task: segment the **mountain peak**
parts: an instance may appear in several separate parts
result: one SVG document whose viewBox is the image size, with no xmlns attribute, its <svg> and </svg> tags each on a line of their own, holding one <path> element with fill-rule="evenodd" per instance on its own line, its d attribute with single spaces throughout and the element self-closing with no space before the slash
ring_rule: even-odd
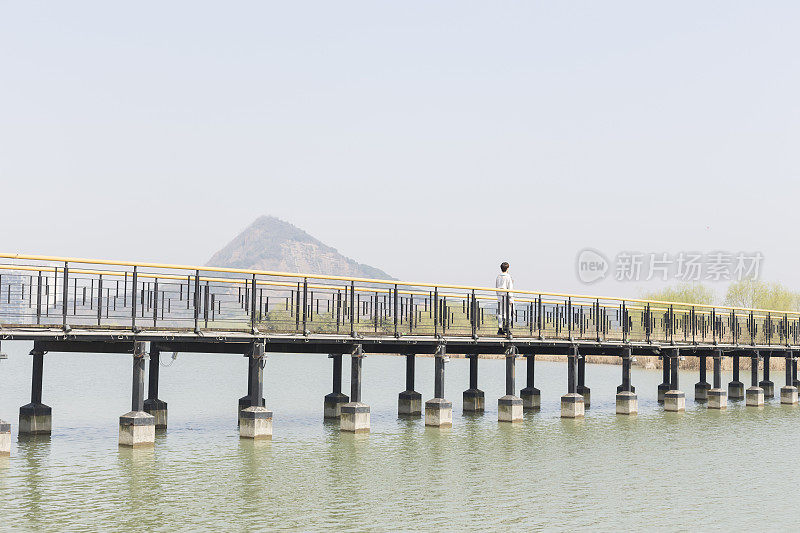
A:
<svg viewBox="0 0 800 533">
<path fill-rule="evenodd" d="M 323 243 L 306 232 L 290 223 L 273 216 L 264 215 L 258 218 L 223 248 L 212 256 L 206 265 L 235 268 L 350 276 L 380 279 L 394 279 L 382 270 L 358 262 L 342 255 L 334 248 Z"/>
</svg>

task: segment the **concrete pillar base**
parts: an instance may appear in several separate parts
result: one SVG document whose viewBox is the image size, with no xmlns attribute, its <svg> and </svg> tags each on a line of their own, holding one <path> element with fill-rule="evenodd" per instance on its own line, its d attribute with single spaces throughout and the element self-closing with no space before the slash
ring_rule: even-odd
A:
<svg viewBox="0 0 800 533">
<path fill-rule="evenodd" d="M 272 439 L 273 428 L 272 412 L 263 407 L 249 407 L 242 411 L 240 422 L 240 438 L 255 439 Z"/>
<path fill-rule="evenodd" d="M 541 395 L 539 389 L 532 387 L 526 387 L 520 391 L 520 397 L 523 403 L 523 410 L 539 410 L 541 406 Z"/>
<path fill-rule="evenodd" d="M 700 402 L 704 402 L 708 400 L 708 392 L 711 388 L 711 385 L 707 382 L 699 382 L 695 384 L 694 393 L 694 400 Z"/>
<path fill-rule="evenodd" d="M 794 405 L 798 404 L 798 389 L 793 386 L 785 386 L 780 389 L 780 394 L 781 404 Z"/>
<path fill-rule="evenodd" d="M 0 419 L 0 456 L 9 456 L 11 448 L 11 424 L 4 421 Z"/>
<path fill-rule="evenodd" d="M 744 399 L 745 395 L 745 388 L 743 383 L 739 381 L 733 381 L 728 384 L 728 397 L 733 400 Z"/>
<path fill-rule="evenodd" d="M 580 418 L 584 417 L 585 412 L 583 395 L 575 393 L 569 393 L 561 397 L 561 418 Z"/>
<path fill-rule="evenodd" d="M 503 422 L 521 422 L 523 419 L 523 404 L 521 398 L 511 395 L 506 395 L 498 399 L 498 421 Z"/>
<path fill-rule="evenodd" d="M 584 399 L 584 408 L 590 408 L 590 403 L 591 395 L 589 387 L 581 386 L 577 386 L 577 393 L 582 395 Z"/>
<path fill-rule="evenodd" d="M 485 402 L 484 391 L 477 389 L 468 389 L 463 392 L 463 412 L 483 413 L 485 409 Z"/>
<path fill-rule="evenodd" d="M 658 403 L 664 403 L 666 394 L 669 390 L 669 384 L 663 384 L 663 383 L 658 385 L 657 392 L 657 399 Z"/>
<path fill-rule="evenodd" d="M 435 427 L 452 427 L 452 403 L 440 398 L 435 398 L 425 402 L 425 425 Z"/>
<path fill-rule="evenodd" d="M 679 390 L 670 390 L 665 392 L 664 399 L 664 410 L 672 412 L 681 412 L 685 411 L 685 393 Z"/>
<path fill-rule="evenodd" d="M 144 401 L 144 412 L 145 412 L 151 415 L 155 418 L 155 430 L 163 430 L 167 428 L 168 411 L 166 402 L 158 399 L 148 399 Z"/>
<path fill-rule="evenodd" d="M 746 406 L 760 407 L 764 406 L 764 391 L 759 387 L 749 387 L 746 391 Z"/>
<path fill-rule="evenodd" d="M 370 431 L 370 409 L 368 405 L 358 402 L 351 402 L 341 406 L 340 429 L 342 431 L 357 433 L 366 433 Z"/>
<path fill-rule="evenodd" d="M 19 413 L 19 435 L 50 435 L 52 427 L 52 410 L 49 406 L 39 403 L 31 403 L 21 407 Z"/>
<path fill-rule="evenodd" d="M 616 414 L 629 415 L 634 415 L 638 413 L 638 399 L 636 394 L 632 392 L 624 391 L 616 394 Z"/>
<path fill-rule="evenodd" d="M 131 411 L 120 417 L 119 422 L 119 446 L 142 447 L 153 446 L 155 438 L 155 417 L 143 411 Z"/>
<path fill-rule="evenodd" d="M 330 393 L 324 397 L 324 419 L 338 419 L 341 415 L 341 407 L 345 404 L 349 402 L 349 398 L 347 395 L 340 393 Z"/>
<path fill-rule="evenodd" d="M 764 392 L 765 398 L 774 398 L 774 383 L 771 381 L 766 381 L 762 380 L 759 384 L 759 386 Z"/>
<path fill-rule="evenodd" d="M 398 415 L 405 416 L 420 416 L 422 412 L 422 402 L 420 393 L 412 390 L 407 390 L 400 393 L 398 397 Z"/>
<path fill-rule="evenodd" d="M 241 425 L 242 411 L 243 411 L 251 406 L 251 401 L 249 396 L 245 396 L 238 400 L 238 425 Z M 265 400 L 263 397 L 261 400 L 261 407 L 265 407 Z"/>
<path fill-rule="evenodd" d="M 726 392 L 724 389 L 710 389 L 708 392 L 708 409 L 727 409 L 727 400 L 728 400 Z"/>
<path fill-rule="evenodd" d="M 619 386 L 618 384 L 616 391 L 617 393 L 624 392 L 624 387 L 621 383 Z M 631 385 L 630 388 L 630 392 L 634 393 L 636 392 L 636 388 L 635 387 Z"/>
</svg>

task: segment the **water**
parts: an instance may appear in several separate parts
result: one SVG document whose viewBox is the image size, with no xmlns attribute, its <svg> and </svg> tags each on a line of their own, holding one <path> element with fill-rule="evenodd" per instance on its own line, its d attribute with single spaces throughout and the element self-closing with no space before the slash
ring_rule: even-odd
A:
<svg viewBox="0 0 800 533">
<path fill-rule="evenodd" d="M 486 393 L 487 412 L 482 416 L 462 417 L 460 397 L 468 381 L 468 361 L 454 358 L 447 366 L 446 396 L 454 403 L 454 427 L 448 431 L 424 427 L 423 420 L 397 420 L 395 398 L 404 385 L 404 358 L 372 355 L 364 360 L 364 401 L 372 407 L 372 432 L 368 435 L 339 434 L 336 425 L 322 422 L 322 399 L 330 387 L 331 360 L 319 355 L 270 355 L 265 378 L 266 405 L 274 411 L 274 438 L 270 443 L 239 440 L 236 425 L 236 403 L 245 390 L 246 359 L 231 355 L 183 354 L 161 372 L 162 399 L 169 402 L 170 428 L 150 450 L 119 449 L 117 445 L 117 417 L 129 410 L 131 361 L 128 355 L 49 354 L 45 356 L 44 401 L 54 409 L 52 438 L 17 441 L 17 409 L 29 400 L 30 360 L 24 343 L 3 343 L 11 358 L 0 364 L 0 416 L 15 424 L 11 459 L 0 459 L 0 526 L 4 529 L 174 530 L 178 529 L 395 531 L 400 530 L 618 529 L 695 530 L 762 528 L 789 531 L 800 516 L 792 498 L 800 472 L 796 454 L 796 436 L 800 430 L 800 409 L 771 401 L 762 409 L 745 408 L 742 402 L 730 402 L 727 412 L 713 412 L 691 401 L 696 374 L 681 372 L 681 388 L 688 393 L 686 414 L 664 413 L 654 398 L 661 371 L 633 370 L 641 414 L 633 418 L 614 415 L 614 395 L 621 367 L 587 364 L 587 384 L 592 390 L 592 403 L 585 420 L 561 420 L 558 397 L 564 392 L 566 367 L 561 363 L 537 362 L 537 385 L 542 391 L 542 410 L 513 425 L 497 423 L 496 398 L 504 394 L 503 360 L 480 360 L 480 386 Z M 417 364 L 417 388 L 425 399 L 432 397 L 433 359 L 419 358 Z M 524 363 L 518 363 L 518 377 L 524 376 Z"/>
</svg>

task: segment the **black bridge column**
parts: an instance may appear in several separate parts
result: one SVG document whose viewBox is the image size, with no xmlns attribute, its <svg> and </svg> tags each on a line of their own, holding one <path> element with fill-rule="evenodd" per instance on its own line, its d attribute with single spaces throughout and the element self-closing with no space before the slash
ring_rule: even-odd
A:
<svg viewBox="0 0 800 533">
<path fill-rule="evenodd" d="M 416 355 L 413 352 L 406 355 L 406 388 L 403 392 L 399 393 L 398 404 L 398 414 L 401 416 L 412 416 L 416 417 L 421 415 L 422 407 L 421 394 L 415 390 L 415 359 Z"/>
<path fill-rule="evenodd" d="M 669 369 L 669 389 L 664 394 L 664 410 L 672 412 L 681 412 L 685 411 L 685 394 L 680 390 L 678 381 L 679 375 L 679 363 L 680 357 L 678 349 L 670 349 L 665 351 L 664 356 L 665 364 Z"/>
<path fill-rule="evenodd" d="M 10 456 L 11 446 L 11 424 L 7 422 L 0 418 L 0 457 L 6 456 Z"/>
<path fill-rule="evenodd" d="M 590 407 L 590 388 L 585 386 L 585 364 L 586 360 L 584 355 L 578 358 L 577 365 L 577 374 L 578 380 L 576 392 L 584 397 L 584 405 L 586 409 Z"/>
<path fill-rule="evenodd" d="M 540 410 L 540 391 L 534 386 L 535 376 L 535 354 L 531 353 L 525 355 L 526 361 L 526 387 L 520 391 L 520 396 L 523 402 L 523 410 Z"/>
<path fill-rule="evenodd" d="M 341 431 L 357 433 L 365 433 L 370 431 L 370 410 L 369 406 L 361 402 L 361 393 L 362 363 L 364 358 L 363 347 L 360 343 L 352 347 L 351 358 L 351 389 L 350 402 L 345 404 L 341 407 L 340 428 Z"/>
<path fill-rule="evenodd" d="M 796 387 L 800 387 L 800 380 L 798 380 L 798 367 L 797 358 L 793 358 L 792 366 L 793 384 Z"/>
<path fill-rule="evenodd" d="M 727 395 L 725 390 L 721 386 L 722 350 L 718 349 L 714 351 L 713 360 L 713 388 L 708 391 L 708 408 L 713 409 L 725 409 L 727 406 Z"/>
<path fill-rule="evenodd" d="M 251 406 L 251 397 L 253 393 L 253 384 L 256 380 L 255 376 L 257 363 L 257 361 L 252 357 L 250 352 L 244 354 L 244 357 L 248 359 L 247 380 L 247 394 L 238 400 L 238 424 L 241 425 L 242 412 Z M 265 408 L 265 400 L 263 397 L 261 401 L 261 406 Z"/>
<path fill-rule="evenodd" d="M 770 398 L 774 397 L 774 383 L 770 379 L 770 365 L 771 353 L 766 351 L 763 355 L 763 362 L 764 366 L 763 375 L 763 379 L 758 385 L 763 389 L 765 398 Z"/>
<path fill-rule="evenodd" d="M 273 413 L 264 407 L 263 388 L 263 377 L 266 360 L 265 349 L 265 343 L 257 341 L 251 344 L 248 352 L 249 406 L 240 412 L 239 438 L 250 439 L 272 439 L 273 423 L 272 419 Z"/>
<path fill-rule="evenodd" d="M 638 400 L 631 382 L 631 374 L 632 352 L 631 347 L 625 347 L 621 356 L 622 360 L 622 384 L 617 388 L 616 403 L 616 414 L 631 415 L 638 413 Z"/>
<path fill-rule="evenodd" d="M 700 402 L 705 402 L 708 398 L 708 392 L 711 388 L 711 386 L 707 381 L 707 356 L 703 354 L 698 355 L 699 363 L 699 382 L 695 384 L 695 401 Z"/>
<path fill-rule="evenodd" d="M 434 398 L 425 403 L 425 425 L 436 427 L 452 427 L 452 403 L 444 400 L 444 386 L 445 364 L 448 359 L 446 356 L 446 348 L 445 344 L 439 344 L 434 359 L 435 366 L 434 387 Z"/>
<path fill-rule="evenodd" d="M 132 400 L 131 405 L 131 411 L 120 417 L 119 422 L 119 445 L 124 446 L 136 447 L 145 446 L 153 446 L 155 438 L 155 417 L 144 411 L 144 389 L 146 358 L 145 343 L 141 341 L 134 341 L 133 346 Z"/>
<path fill-rule="evenodd" d="M 632 362 L 634 361 L 631 348 L 629 347 L 623 349 L 621 356 L 622 382 L 616 389 L 616 393 L 625 392 L 631 392 L 635 393 L 635 388 L 632 384 L 631 375 Z"/>
<path fill-rule="evenodd" d="M 19 435 L 50 435 L 52 424 L 52 411 L 50 407 L 42 403 L 43 371 L 43 361 L 44 351 L 40 349 L 34 343 L 34 349 L 29 353 L 32 357 L 32 375 L 31 402 L 21 407 L 19 413 Z"/>
<path fill-rule="evenodd" d="M 750 357 L 751 371 L 751 386 L 746 391 L 746 406 L 760 407 L 764 405 L 764 391 L 758 385 L 758 372 L 759 358 L 760 358 L 758 350 L 753 350 Z"/>
<path fill-rule="evenodd" d="M 659 403 L 663 403 L 667 391 L 670 390 L 670 358 L 667 350 L 661 351 L 662 367 L 662 383 L 658 385 L 657 394 L 657 400 Z"/>
<path fill-rule="evenodd" d="M 792 350 L 787 350 L 785 357 L 785 381 L 786 385 L 780 390 L 781 404 L 790 405 L 796 405 L 798 402 L 798 389 L 794 385 L 794 374 L 793 370 L 795 362 Z"/>
<path fill-rule="evenodd" d="M 328 357 L 332 359 L 333 364 L 332 381 L 332 392 L 324 397 L 324 419 L 339 419 L 341 415 L 341 406 L 349 402 L 349 397 L 341 392 L 342 386 L 342 354 L 330 354 Z"/>
<path fill-rule="evenodd" d="M 167 403 L 158 398 L 159 390 L 160 364 L 160 349 L 155 345 L 151 343 L 149 367 L 148 380 L 148 396 L 143 405 L 143 410 L 155 417 L 155 430 L 163 430 L 167 428 Z"/>
<path fill-rule="evenodd" d="M 516 386 L 515 381 L 515 371 L 517 354 L 518 354 L 516 346 L 510 346 L 506 352 L 506 394 L 502 397 L 498 399 L 498 421 L 503 422 L 520 422 L 523 418 L 523 410 L 522 399 L 515 395 Z"/>
<path fill-rule="evenodd" d="M 561 397 L 561 418 L 580 418 L 584 416 L 585 412 L 583 395 L 577 393 L 577 388 L 576 377 L 579 354 L 577 345 L 573 345 L 567 355 L 568 385 L 568 393 Z"/>
<path fill-rule="evenodd" d="M 479 357 L 477 353 L 468 355 L 469 363 L 469 388 L 463 392 L 463 412 L 480 413 L 484 412 L 485 401 L 484 392 L 478 388 L 478 361 Z"/>
<path fill-rule="evenodd" d="M 744 399 L 744 384 L 740 381 L 739 356 L 739 352 L 734 352 L 732 356 L 733 370 L 733 380 L 728 385 L 728 397 L 731 399 Z"/>
</svg>

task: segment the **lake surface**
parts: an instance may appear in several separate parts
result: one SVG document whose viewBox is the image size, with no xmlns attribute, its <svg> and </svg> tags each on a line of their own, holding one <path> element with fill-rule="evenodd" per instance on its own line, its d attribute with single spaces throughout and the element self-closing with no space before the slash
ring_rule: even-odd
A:
<svg viewBox="0 0 800 533">
<path fill-rule="evenodd" d="M 595 529 L 704 530 L 752 528 L 793 531 L 800 516 L 794 497 L 800 477 L 797 455 L 800 409 L 769 400 L 763 409 L 745 408 L 743 402 L 730 402 L 727 411 L 714 412 L 692 401 L 696 373 L 680 372 L 681 387 L 687 394 L 686 414 L 665 413 L 655 400 L 661 371 L 633 370 L 641 414 L 632 418 L 614 415 L 614 394 L 622 372 L 617 365 L 587 365 L 587 384 L 592 390 L 592 404 L 584 420 L 561 420 L 558 401 L 566 386 L 566 365 L 554 362 L 537 362 L 537 387 L 542 390 L 542 410 L 514 425 L 497 423 L 497 398 L 504 393 L 503 360 L 480 360 L 480 385 L 486 394 L 487 412 L 481 416 L 461 416 L 461 393 L 468 383 L 468 360 L 454 358 L 446 367 L 446 397 L 454 403 L 453 429 L 425 428 L 423 419 L 399 420 L 396 415 L 397 394 L 404 388 L 404 358 L 376 355 L 365 358 L 363 400 L 371 406 L 372 430 L 368 435 L 339 434 L 336 424 L 322 422 L 323 396 L 330 392 L 331 362 L 325 355 L 269 355 L 265 372 L 266 405 L 274 411 L 274 438 L 269 443 L 239 440 L 236 423 L 237 400 L 246 392 L 246 361 L 242 356 L 197 354 L 162 355 L 160 397 L 169 403 L 169 429 L 149 451 L 118 448 L 118 417 L 130 408 L 131 357 L 119 355 L 46 354 L 43 402 L 53 407 L 53 433 L 50 439 L 17 440 L 18 408 L 30 400 L 29 344 L 4 342 L 10 360 L 0 362 L 0 417 L 13 423 L 12 457 L 0 459 L 0 529 L 174 530 L 178 529 L 395 531 L 400 530 L 582 530 Z M 417 359 L 417 388 L 426 400 L 433 396 L 433 358 Z M 517 366 L 518 388 L 524 386 L 524 361 Z M 783 373 L 776 372 L 773 379 L 779 389 Z"/>
</svg>

